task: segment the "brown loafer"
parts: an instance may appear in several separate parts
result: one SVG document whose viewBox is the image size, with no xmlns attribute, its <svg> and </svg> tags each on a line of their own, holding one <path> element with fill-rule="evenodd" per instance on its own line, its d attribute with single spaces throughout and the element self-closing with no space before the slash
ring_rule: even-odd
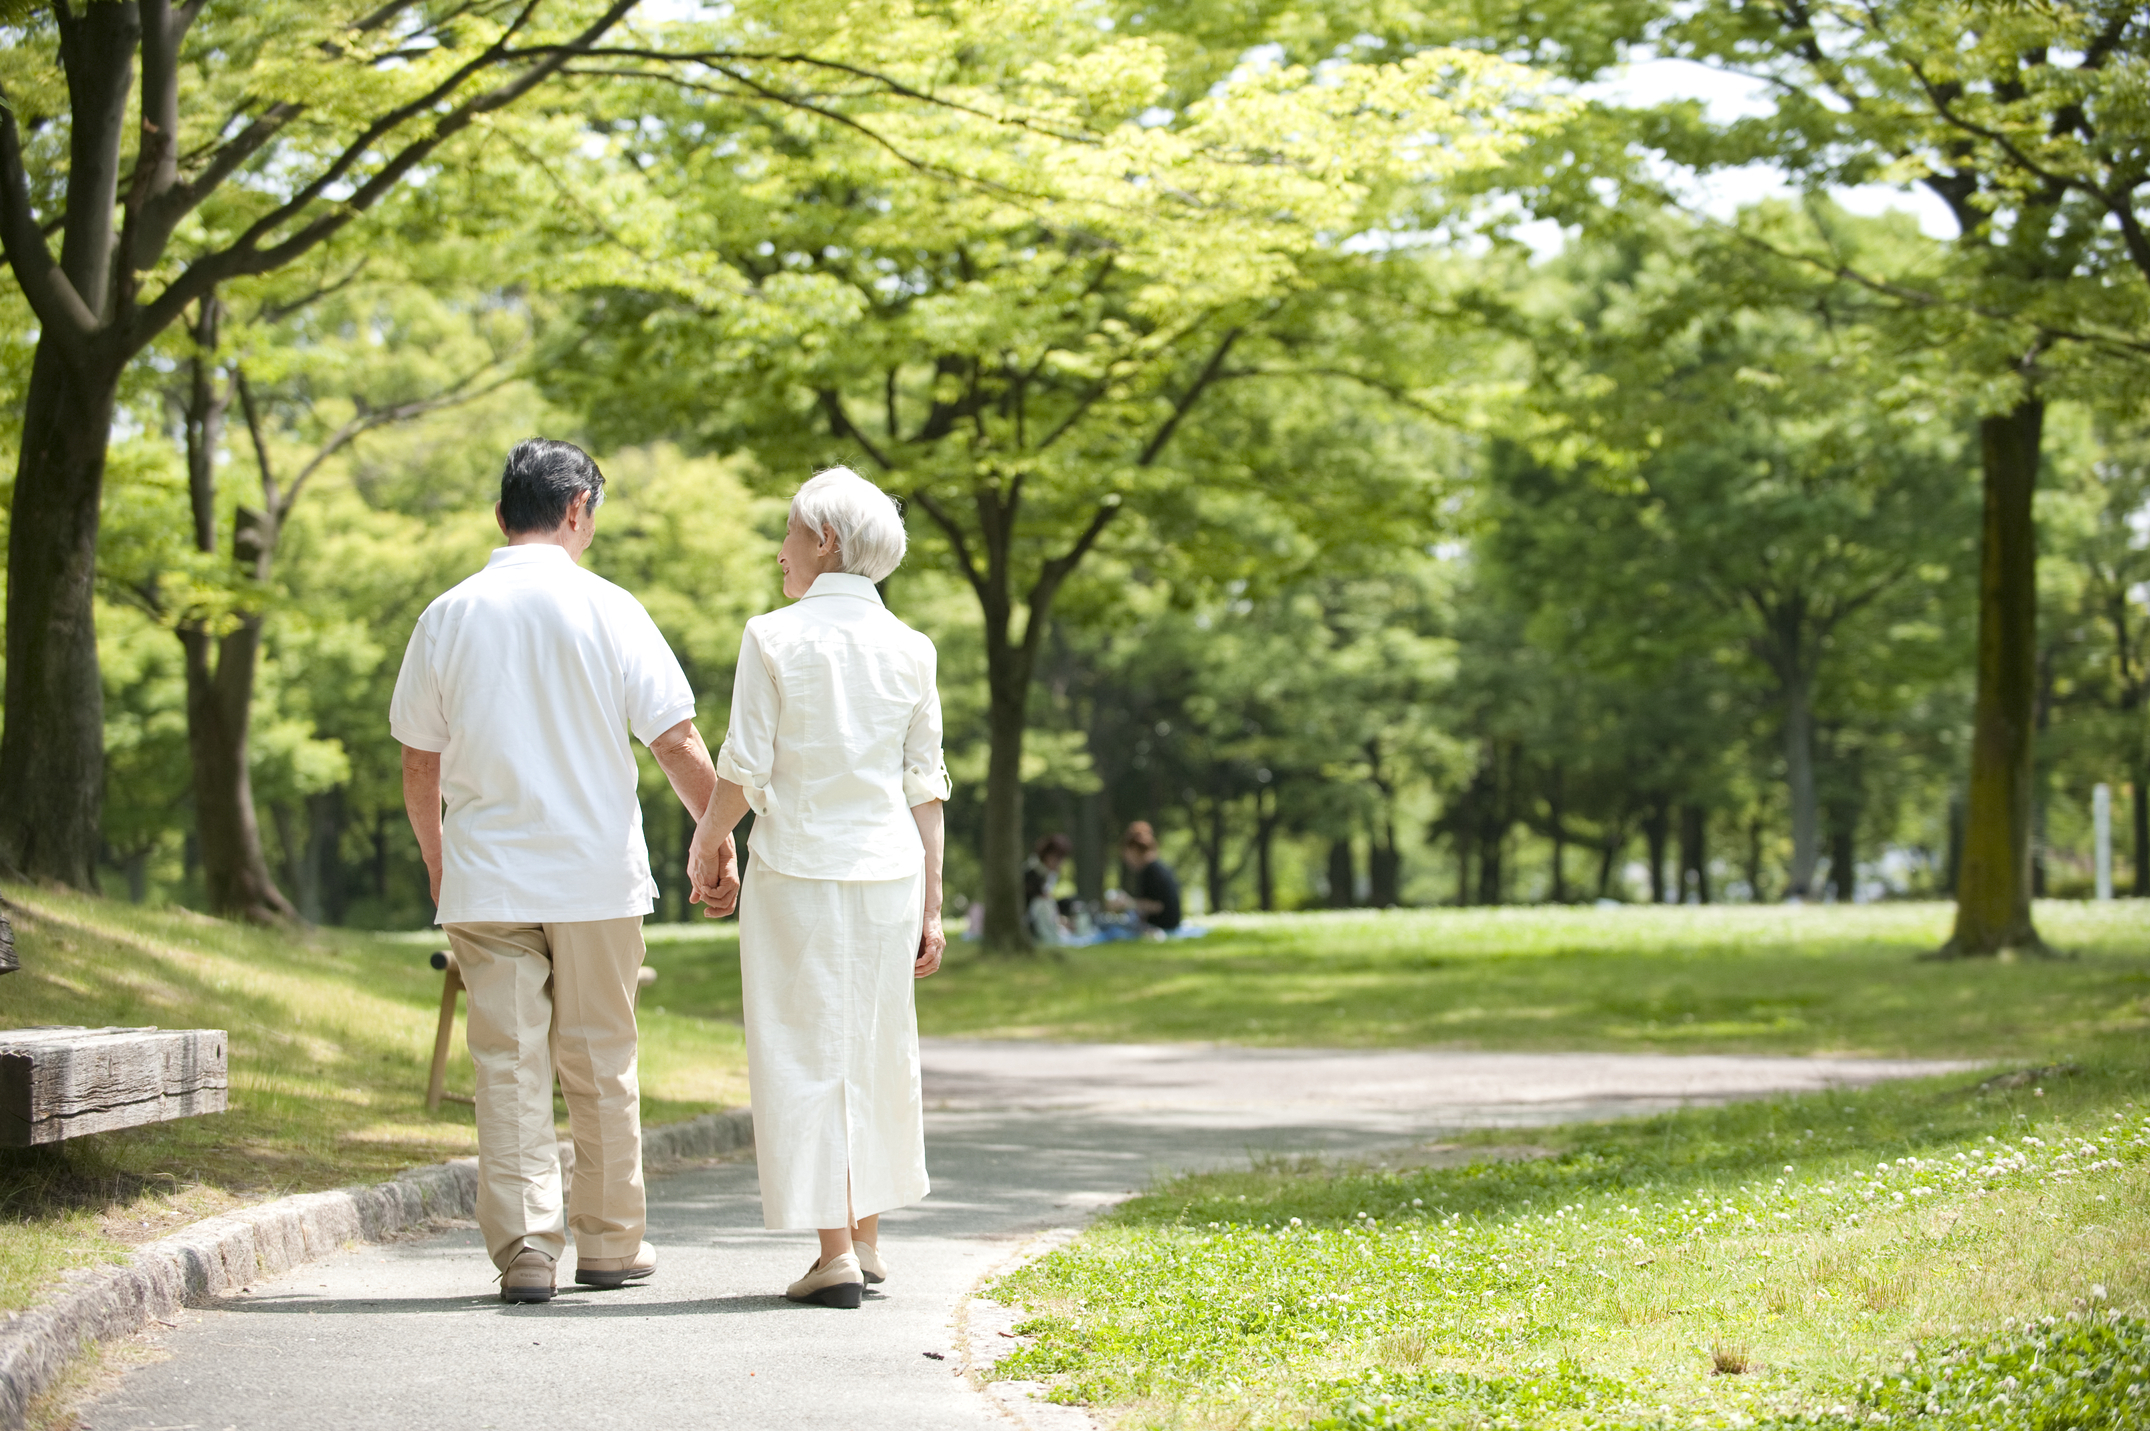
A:
<svg viewBox="0 0 2150 1431">
<path fill-rule="evenodd" d="M 500 1299 L 512 1303 L 534 1303 L 552 1300 L 556 1294 L 556 1265 L 554 1259 L 534 1248 L 526 1246 L 518 1251 L 500 1274 Z"/>
<path fill-rule="evenodd" d="M 598 1288 L 618 1288 L 628 1282 L 650 1278 L 656 1268 L 657 1257 L 653 1247 L 645 1241 L 641 1243 L 636 1256 L 619 1258 L 578 1258 L 574 1279 L 577 1284 Z"/>
</svg>

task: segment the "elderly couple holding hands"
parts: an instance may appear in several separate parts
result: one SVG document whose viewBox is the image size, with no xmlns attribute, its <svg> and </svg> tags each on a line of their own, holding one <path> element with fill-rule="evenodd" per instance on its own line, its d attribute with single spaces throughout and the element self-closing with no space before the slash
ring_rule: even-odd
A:
<svg viewBox="0 0 2150 1431">
<path fill-rule="evenodd" d="M 577 1284 L 612 1288 L 653 1276 L 658 1258 L 645 1233 L 634 998 L 653 896 L 630 734 L 646 744 L 698 826 L 688 856 L 694 898 L 712 918 L 737 909 L 751 1097 L 765 1226 L 818 1231 L 819 1257 L 786 1294 L 794 1301 L 857 1308 L 865 1285 L 885 1279 L 877 1216 L 928 1194 L 912 982 L 941 963 L 942 805 L 948 794 L 933 643 L 887 612 L 875 587 L 905 555 L 904 524 L 891 498 L 846 468 L 817 474 L 794 497 L 779 558 L 788 606 L 750 620 L 741 645 L 727 736 L 713 762 L 693 722 L 695 702 L 677 659 L 635 598 L 577 564 L 591 542 L 606 480 L 588 455 L 569 443 L 538 439 L 518 444 L 507 460 L 495 514 L 506 540 L 483 569 L 428 605 L 411 638 L 392 699 L 391 729 L 402 746 L 405 802 L 466 989 L 480 1151 L 477 1217 L 507 1302 L 549 1301 L 572 1232 Z M 575 1159 L 564 1201 L 551 1098 L 556 1072 L 567 1107 Z M 743 886 L 732 831 L 750 808 L 756 816 Z"/>
</svg>

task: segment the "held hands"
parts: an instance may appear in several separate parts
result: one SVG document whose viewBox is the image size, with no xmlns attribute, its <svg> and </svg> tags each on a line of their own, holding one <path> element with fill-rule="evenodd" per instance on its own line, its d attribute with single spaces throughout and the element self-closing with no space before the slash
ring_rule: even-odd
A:
<svg viewBox="0 0 2150 1431">
<path fill-rule="evenodd" d="M 709 824 L 699 824 L 688 853 L 688 875 L 692 885 L 690 901 L 704 904 L 705 917 L 715 919 L 731 914 L 736 907 L 740 890 L 735 842 L 731 834 L 714 835 Z"/>
<path fill-rule="evenodd" d="M 932 975 L 939 969 L 947 941 L 943 931 L 940 913 L 934 910 L 925 916 L 918 954 L 914 963 L 914 976 L 921 979 Z"/>
</svg>

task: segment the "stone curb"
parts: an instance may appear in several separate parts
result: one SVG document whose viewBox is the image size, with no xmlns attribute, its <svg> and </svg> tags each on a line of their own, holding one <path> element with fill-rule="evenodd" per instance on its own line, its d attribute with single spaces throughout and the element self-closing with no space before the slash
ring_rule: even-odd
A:
<svg viewBox="0 0 2150 1431">
<path fill-rule="evenodd" d="M 979 1290 L 988 1283 L 1044 1257 L 1075 1240 L 1083 1229 L 1059 1226 L 1034 1235 L 981 1274 L 958 1311 L 955 1324 L 959 1371 L 1007 1419 L 1025 1431 L 1102 1431 L 1101 1424 L 1082 1407 L 1047 1401 L 1051 1387 L 1040 1381 L 989 1379 L 996 1362 L 1032 1339 L 1017 1336 L 1014 1329 L 1024 1318 L 1024 1308 L 995 1303 Z"/>
<path fill-rule="evenodd" d="M 136 1249 L 128 1264 L 70 1272 L 53 1300 L 9 1317 L 0 1327 L 0 1431 L 23 1431 L 30 1402 L 55 1383 L 71 1361 L 93 1343 L 128 1336 L 153 1321 L 169 1322 L 182 1306 L 201 1306 L 228 1292 L 361 1242 L 375 1242 L 473 1213 L 477 1184 L 476 1158 L 462 1158 L 405 1173 L 385 1183 L 287 1197 L 199 1222 Z M 753 1146 L 750 1110 L 738 1108 L 644 1131 L 644 1165 L 717 1156 Z"/>
</svg>

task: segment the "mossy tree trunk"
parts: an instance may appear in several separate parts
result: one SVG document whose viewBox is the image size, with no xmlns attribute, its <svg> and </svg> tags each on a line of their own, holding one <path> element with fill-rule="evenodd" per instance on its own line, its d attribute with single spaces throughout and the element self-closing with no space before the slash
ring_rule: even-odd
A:
<svg viewBox="0 0 2150 1431">
<path fill-rule="evenodd" d="M 1980 564 L 1976 705 L 1955 925 L 1942 954 L 1956 957 L 1989 956 L 2011 951 L 2044 952 L 2031 912 L 2031 842 L 2034 763 L 2034 704 L 2037 670 L 2036 625 L 2036 539 L 2033 506 L 2042 432 L 2044 401 L 2029 397 L 2008 413 L 1980 422 L 1984 502 Z"/>
</svg>

